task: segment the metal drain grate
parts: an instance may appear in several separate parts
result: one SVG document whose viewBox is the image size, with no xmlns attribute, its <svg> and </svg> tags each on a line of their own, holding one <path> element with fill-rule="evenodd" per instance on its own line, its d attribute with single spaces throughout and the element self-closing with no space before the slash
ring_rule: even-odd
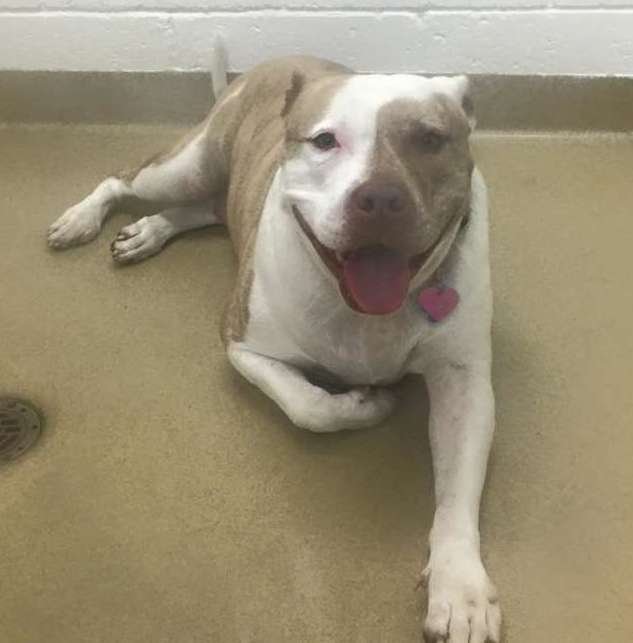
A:
<svg viewBox="0 0 633 643">
<path fill-rule="evenodd" d="M 41 419 L 33 407 L 21 400 L 10 398 L 0 398 L 0 463 L 14 460 L 35 443 L 41 432 Z"/>
</svg>

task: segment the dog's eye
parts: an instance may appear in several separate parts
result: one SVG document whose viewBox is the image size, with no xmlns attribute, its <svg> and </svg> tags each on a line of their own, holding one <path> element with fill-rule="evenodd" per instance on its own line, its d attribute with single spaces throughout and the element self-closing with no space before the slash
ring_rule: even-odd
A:
<svg viewBox="0 0 633 643">
<path fill-rule="evenodd" d="M 416 144 L 426 152 L 431 153 L 437 153 L 443 148 L 449 138 L 440 131 L 432 129 L 423 128 L 418 132 L 416 134 Z"/>
<path fill-rule="evenodd" d="M 309 139 L 311 144 L 320 150 L 325 151 L 332 149 L 338 146 L 338 142 L 334 133 L 333 132 L 325 131 L 310 139 Z"/>
</svg>

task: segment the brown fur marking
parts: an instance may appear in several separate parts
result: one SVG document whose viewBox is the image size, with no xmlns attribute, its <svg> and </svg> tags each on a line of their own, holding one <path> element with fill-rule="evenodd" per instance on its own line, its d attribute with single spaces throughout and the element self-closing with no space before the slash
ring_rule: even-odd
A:
<svg viewBox="0 0 633 643">
<path fill-rule="evenodd" d="M 372 163 L 373 175 L 388 178 L 404 188 L 414 207 L 405 237 L 396 241 L 411 253 L 425 252 L 431 248 L 456 218 L 461 218 L 467 214 L 470 201 L 470 183 L 473 164 L 469 144 L 469 126 L 464 114 L 445 96 L 435 96 L 423 102 L 402 99 L 393 101 L 379 109 L 377 121 L 377 137 L 375 154 Z M 439 136 L 440 146 L 436 147 L 425 138 L 430 132 L 432 137 Z"/>
<path fill-rule="evenodd" d="M 223 140 L 226 157 L 230 159 L 230 176 L 227 205 L 227 224 L 238 259 L 238 273 L 233 293 L 225 311 L 222 332 L 223 342 L 239 341 L 243 338 L 249 319 L 248 303 L 253 276 L 252 265 L 257 228 L 267 194 L 274 175 L 284 157 L 286 137 L 286 120 L 282 114 L 287 107 L 287 119 L 294 119 L 296 111 L 300 120 L 306 120 L 308 113 L 314 121 L 330 100 L 332 93 L 322 93 L 318 102 L 307 106 L 302 99 L 305 92 L 311 92 L 311 85 L 326 77 L 338 76 L 338 83 L 342 74 L 349 73 L 344 67 L 314 58 L 306 57 L 294 57 L 261 65 L 239 78 L 243 91 L 229 108 L 232 112 L 227 123 L 218 123 L 224 130 L 216 130 L 215 120 L 209 126 L 209 137 L 213 139 L 215 131 L 223 131 Z M 291 96 L 297 89 L 298 77 L 302 78 L 302 90 L 295 96 Z"/>
</svg>

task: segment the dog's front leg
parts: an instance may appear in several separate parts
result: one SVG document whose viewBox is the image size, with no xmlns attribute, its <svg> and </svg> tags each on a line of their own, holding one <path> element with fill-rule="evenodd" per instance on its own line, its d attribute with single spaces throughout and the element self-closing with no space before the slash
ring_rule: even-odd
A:
<svg viewBox="0 0 633 643">
<path fill-rule="evenodd" d="M 386 418 L 393 410 L 395 399 L 393 393 L 385 389 L 368 387 L 355 389 L 342 394 L 332 394 L 308 382 L 303 373 L 292 365 L 252 351 L 243 344 L 236 343 L 229 346 L 228 355 L 232 364 L 243 376 L 277 403 L 295 425 L 316 432 L 332 432 L 344 429 L 358 429 L 374 425 Z"/>
<path fill-rule="evenodd" d="M 430 538 L 430 556 L 423 578 L 428 590 L 428 610 L 425 626 L 425 640 L 452 643 L 482 643 L 499 640 L 501 618 L 496 592 L 481 562 L 479 530 L 479 505 L 486 472 L 487 460 L 494 428 L 494 399 L 491 385 L 489 364 L 477 362 L 470 364 L 443 363 L 431 368 L 426 377 L 431 406 L 430 437 L 435 479 L 436 511 Z"/>
</svg>

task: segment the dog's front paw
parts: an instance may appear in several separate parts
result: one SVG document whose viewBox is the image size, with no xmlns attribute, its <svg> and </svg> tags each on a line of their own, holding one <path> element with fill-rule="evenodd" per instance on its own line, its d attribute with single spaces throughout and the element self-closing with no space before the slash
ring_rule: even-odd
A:
<svg viewBox="0 0 633 643">
<path fill-rule="evenodd" d="M 85 203 L 81 203 L 68 210 L 49 227 L 48 234 L 48 244 L 51 248 L 60 249 L 89 242 L 99 234 L 102 223 L 101 209 Z"/>
<path fill-rule="evenodd" d="M 165 244 L 167 237 L 154 217 L 144 217 L 138 221 L 123 228 L 111 245 L 112 258 L 119 263 L 132 263 L 140 261 L 159 252 Z"/>
<path fill-rule="evenodd" d="M 478 553 L 458 545 L 451 545 L 432 553 L 427 567 L 423 573 L 422 582 L 427 586 L 428 596 L 428 609 L 424 629 L 424 635 L 426 643 L 498 643 L 500 639 L 501 615 L 496 590 L 485 570 Z"/>
<path fill-rule="evenodd" d="M 362 428 L 375 425 L 387 418 L 393 412 L 396 402 L 396 395 L 388 389 L 375 387 L 366 387 L 361 389 L 355 389 L 343 394 L 333 395 L 335 405 L 340 404 L 341 417 L 347 424 L 346 428 Z"/>
<path fill-rule="evenodd" d="M 345 429 L 360 429 L 378 424 L 391 414 L 395 406 L 396 400 L 394 393 L 389 390 L 382 388 L 365 387 L 338 394 L 331 394 L 324 391 L 319 391 L 318 397 L 309 405 L 290 414 L 291 420 L 298 426 L 316 432 L 333 432 Z"/>
</svg>

